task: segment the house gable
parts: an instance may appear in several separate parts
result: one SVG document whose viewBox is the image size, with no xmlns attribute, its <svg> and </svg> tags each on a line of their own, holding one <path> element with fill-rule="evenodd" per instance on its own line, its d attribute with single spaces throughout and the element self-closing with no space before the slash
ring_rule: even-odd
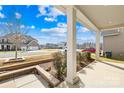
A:
<svg viewBox="0 0 124 93">
<path fill-rule="evenodd" d="M 37 46 L 39 47 L 39 45 L 37 41 L 33 40 L 27 44 L 28 48 L 30 46 L 34 46 L 32 47 Z"/>
</svg>

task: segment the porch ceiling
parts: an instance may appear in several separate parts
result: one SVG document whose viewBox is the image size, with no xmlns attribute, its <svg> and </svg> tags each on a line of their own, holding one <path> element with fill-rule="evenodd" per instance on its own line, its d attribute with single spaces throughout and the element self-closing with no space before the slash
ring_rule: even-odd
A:
<svg viewBox="0 0 124 93">
<path fill-rule="evenodd" d="M 82 22 L 83 24 L 84 25 L 90 29 L 94 30 L 95 31 L 114 28 L 123 27 L 124 27 L 124 6 L 122 5 L 110 5 L 106 6 L 102 5 L 77 5 L 73 7 L 78 11 L 77 16 L 78 21 Z M 65 12 L 64 10 L 69 6 L 64 6 L 58 7 L 57 5 L 57 8 L 64 12 Z"/>
<path fill-rule="evenodd" d="M 124 25 L 124 11 L 123 13 L 124 9 L 124 6 L 122 5 L 112 5 L 108 6 L 100 5 L 79 5 L 75 7 L 77 8 L 86 16 L 87 16 L 88 19 L 91 20 L 92 23 L 99 29 L 105 29 L 110 28 L 123 27 Z"/>
</svg>

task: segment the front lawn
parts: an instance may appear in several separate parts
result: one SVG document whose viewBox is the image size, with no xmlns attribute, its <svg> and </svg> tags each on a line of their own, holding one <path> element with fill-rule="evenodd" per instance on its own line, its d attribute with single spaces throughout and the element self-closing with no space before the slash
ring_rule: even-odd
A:
<svg viewBox="0 0 124 93">
<path fill-rule="evenodd" d="M 118 57 L 114 58 L 110 58 L 100 57 L 101 62 L 102 61 L 106 61 L 111 62 L 124 64 L 124 58 L 120 57 L 116 58 Z M 91 57 L 95 59 L 95 54 L 93 53 L 92 52 Z"/>
</svg>

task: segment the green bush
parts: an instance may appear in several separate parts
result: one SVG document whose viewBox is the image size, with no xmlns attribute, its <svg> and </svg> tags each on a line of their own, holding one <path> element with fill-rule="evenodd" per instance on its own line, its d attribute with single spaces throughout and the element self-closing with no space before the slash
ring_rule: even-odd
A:
<svg viewBox="0 0 124 93">
<path fill-rule="evenodd" d="M 91 59 L 91 53 L 89 52 L 87 52 L 87 59 Z"/>
<path fill-rule="evenodd" d="M 91 53 L 89 52 L 83 52 L 82 55 L 83 58 L 89 60 L 87 59 L 91 59 Z"/>
<path fill-rule="evenodd" d="M 57 72 L 57 78 L 61 80 L 64 80 L 64 78 L 66 74 L 66 66 L 67 68 L 66 63 L 66 54 L 63 54 L 59 52 L 55 53 L 53 55 L 54 61 L 53 59 L 53 64 Z"/>
<path fill-rule="evenodd" d="M 57 78 L 60 80 L 64 80 L 64 79 L 66 75 L 67 69 L 67 64 L 66 66 L 67 61 L 67 57 L 65 56 L 67 56 L 66 51 L 63 55 L 61 52 L 57 52 L 53 54 L 53 60 L 54 58 L 53 63 L 53 64 L 57 72 Z M 82 53 L 84 52 L 77 52 L 77 70 L 78 68 L 78 67 L 82 66 L 82 67 L 86 65 L 85 63 L 86 63 L 88 59 L 91 59 L 91 53 L 87 52 Z"/>
<path fill-rule="evenodd" d="M 81 63 L 83 60 L 82 53 L 81 52 L 77 52 L 77 63 Z"/>
<path fill-rule="evenodd" d="M 81 66 L 82 67 L 86 66 L 88 61 L 89 61 L 90 58 L 91 60 L 91 53 L 87 52 L 77 52 L 77 64 Z M 78 67 L 79 67 L 79 66 L 78 65 Z M 77 69 L 78 69 L 78 68 L 77 67 Z"/>
</svg>

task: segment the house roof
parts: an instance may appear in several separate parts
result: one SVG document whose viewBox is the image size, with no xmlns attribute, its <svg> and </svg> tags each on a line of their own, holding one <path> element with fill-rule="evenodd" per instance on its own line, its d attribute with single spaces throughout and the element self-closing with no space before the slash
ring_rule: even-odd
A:
<svg viewBox="0 0 124 93">
<path fill-rule="evenodd" d="M 37 40 L 34 38 L 30 36 L 26 35 L 21 35 L 20 40 L 21 38 L 20 45 L 23 46 L 30 44 L 29 43 L 33 41 L 37 42 L 38 45 L 38 40 Z M 0 37 L 0 39 L 7 38 L 8 39 L 10 44 L 13 44 L 14 42 L 13 38 L 14 38 L 14 40 L 16 35 L 12 33 L 11 33 L 9 34 L 8 34 L 4 36 Z M 5 41 L 4 43 L 6 43 Z M 2 44 L 3 44 L 3 43 L 2 42 Z"/>
<path fill-rule="evenodd" d="M 21 33 L 21 38 L 26 39 L 30 40 L 28 41 L 34 40 L 38 41 L 36 39 L 28 35 L 22 35 Z M 1 37 L 2 38 L 8 38 L 8 39 L 12 37 L 15 37 L 17 35 L 13 33 L 9 33 L 11 34 L 7 34 Z M 19 33 L 19 35 L 20 35 L 20 34 Z"/>
</svg>

